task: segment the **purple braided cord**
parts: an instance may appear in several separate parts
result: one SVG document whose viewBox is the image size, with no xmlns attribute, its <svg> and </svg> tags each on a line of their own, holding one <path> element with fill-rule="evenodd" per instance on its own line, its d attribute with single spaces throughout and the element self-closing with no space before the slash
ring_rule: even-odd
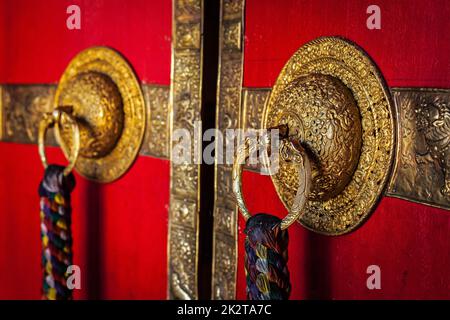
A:
<svg viewBox="0 0 450 320">
<path fill-rule="evenodd" d="M 250 300 L 288 300 L 291 289 L 287 264 L 288 256 L 287 252 L 288 246 L 288 234 L 287 230 L 282 230 L 280 226 L 281 220 L 274 216 L 267 214 L 260 213 L 249 218 L 247 222 L 245 232 L 246 236 L 245 245 L 246 256 L 245 263 L 247 286 L 247 298 Z"/>
</svg>

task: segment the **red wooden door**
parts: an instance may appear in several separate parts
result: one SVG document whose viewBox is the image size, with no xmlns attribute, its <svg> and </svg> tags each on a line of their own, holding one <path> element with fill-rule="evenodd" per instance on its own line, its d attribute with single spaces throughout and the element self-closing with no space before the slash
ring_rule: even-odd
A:
<svg viewBox="0 0 450 320">
<path fill-rule="evenodd" d="M 450 88 L 450 20 L 450 4 L 446 1 L 376 1 L 381 10 L 381 30 L 371 30 L 366 27 L 367 9 L 373 2 L 363 1 L 312 1 L 290 0 L 278 1 L 246 0 L 243 87 L 272 87 L 284 64 L 301 45 L 320 36 L 343 36 L 359 44 L 377 63 L 390 87 L 423 87 Z M 351 234 L 335 237 L 327 237 L 308 231 L 298 224 L 290 227 L 289 264 L 293 289 L 291 299 L 450 299 L 450 215 L 449 211 L 397 199 L 385 197 L 365 224 Z M 244 192 L 250 212 L 269 212 L 285 216 L 286 210 L 280 201 L 269 177 L 246 171 L 243 178 Z M 243 234 L 244 224 L 241 218 L 240 223 L 237 290 L 237 298 L 245 298 L 245 278 L 243 266 Z M 365 283 L 369 275 L 366 271 L 369 265 L 378 265 L 381 271 L 381 290 L 369 290 Z"/>
<path fill-rule="evenodd" d="M 369 30 L 366 26 L 368 1 L 353 1 L 246 0 L 245 19 L 243 86 L 250 88 L 271 87 L 285 62 L 304 43 L 320 36 L 340 35 L 356 42 L 375 60 L 391 87 L 419 87 L 450 88 L 449 28 L 450 5 L 444 1 L 378 1 L 381 12 L 381 30 Z M 333 299 L 450 298 L 450 215 L 448 211 L 402 200 L 385 197 L 367 222 L 353 233 L 337 237 L 328 237 L 315 234 L 296 224 L 290 228 L 289 266 L 293 288 L 292 299 L 315 298 Z M 167 244 L 170 177 L 169 160 L 140 156 L 126 175 L 116 182 L 103 185 L 87 181 L 78 175 L 73 204 L 74 262 L 82 269 L 82 289 L 75 292 L 75 298 L 134 299 L 167 298 Z M 172 17 L 171 1 L 118 0 L 76 1 L 81 10 L 81 30 L 70 30 L 66 27 L 67 7 L 73 4 L 69 1 L 0 0 L 0 84 L 56 84 L 71 58 L 87 47 L 102 45 L 112 47 L 124 55 L 134 68 L 141 83 L 169 86 L 170 82 Z M 35 145 L 0 142 L 0 299 L 39 299 L 41 285 L 38 184 L 43 171 Z M 281 216 L 286 213 L 269 178 L 245 171 L 243 181 L 244 191 L 250 211 L 272 212 Z M 243 267 L 243 237 L 244 222 L 239 220 L 237 298 L 245 298 L 245 281 Z M 366 285 L 367 269 L 372 264 L 381 268 L 381 290 L 369 290 Z M 185 46 L 195 48 L 200 33 L 180 37 Z M 62 163 L 64 159 L 58 148 L 48 148 L 49 159 Z M 200 195 L 204 201 L 215 192 L 212 187 L 209 193 Z M 239 41 L 228 43 L 231 48 L 242 46 Z M 232 40 L 232 32 L 223 39 Z M 228 8 L 233 11 L 235 7 L 232 2 Z"/>
<path fill-rule="evenodd" d="M 74 263 L 81 267 L 82 289 L 75 291 L 74 298 L 133 299 L 165 299 L 167 294 L 167 230 L 170 168 L 168 160 L 140 156 L 126 175 L 116 182 L 103 185 L 88 181 L 77 175 L 77 186 L 73 194 L 73 211 Z M 140 81 L 147 84 L 170 85 L 172 1 L 161 0 L 149 1 L 142 0 L 122 1 L 75 1 L 81 10 L 81 30 L 69 30 L 65 24 L 69 14 L 65 12 L 74 1 L 1 0 L 0 8 L 0 84 L 56 84 L 70 60 L 80 51 L 91 46 L 108 46 L 122 53 L 134 68 Z M 41 286 L 38 187 L 43 171 L 38 155 L 37 146 L 0 142 L 0 299 L 39 299 Z M 58 148 L 49 148 L 48 157 L 55 162 L 63 162 L 64 158 Z"/>
</svg>

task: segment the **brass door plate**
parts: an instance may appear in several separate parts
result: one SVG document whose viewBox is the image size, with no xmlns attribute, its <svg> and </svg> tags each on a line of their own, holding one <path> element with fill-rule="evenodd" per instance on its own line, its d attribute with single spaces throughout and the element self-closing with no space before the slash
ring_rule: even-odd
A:
<svg viewBox="0 0 450 320">
<path fill-rule="evenodd" d="M 386 195 L 425 204 L 444 209 L 450 210 L 450 90 L 446 89 L 418 88 L 391 88 L 397 110 L 398 125 L 397 130 L 399 141 L 397 145 L 396 160 L 391 180 Z"/>
<path fill-rule="evenodd" d="M 111 182 L 122 176 L 131 166 L 138 154 L 143 140 L 146 123 L 146 114 L 144 98 L 140 85 L 131 67 L 123 57 L 114 50 L 104 47 L 93 47 L 80 52 L 69 64 L 60 81 L 55 94 L 54 106 L 72 106 L 73 114 L 80 128 L 80 155 L 76 163 L 76 170 L 86 178 L 100 182 Z M 70 124 L 63 122 L 60 133 L 57 138 L 65 154 L 70 154 L 71 142 Z"/>
<path fill-rule="evenodd" d="M 395 153 L 396 138 L 395 111 L 388 87 L 377 67 L 363 51 L 354 44 L 341 38 L 325 37 L 313 41 L 301 47 L 290 59 L 281 72 L 273 88 L 263 113 L 263 127 L 268 128 L 283 124 L 287 124 L 291 133 L 299 140 L 308 152 L 314 163 L 312 192 L 300 223 L 309 229 L 322 234 L 333 235 L 348 233 L 361 225 L 374 209 L 388 182 Z M 291 206 L 298 184 L 294 166 L 285 161 L 281 157 L 279 171 L 271 177 L 281 199 L 287 208 Z"/>
</svg>

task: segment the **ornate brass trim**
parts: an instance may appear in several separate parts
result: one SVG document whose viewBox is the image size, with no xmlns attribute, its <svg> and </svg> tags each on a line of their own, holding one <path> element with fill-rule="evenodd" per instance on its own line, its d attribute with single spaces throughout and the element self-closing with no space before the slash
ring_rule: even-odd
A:
<svg viewBox="0 0 450 320">
<path fill-rule="evenodd" d="M 147 119 L 146 131 L 140 153 L 142 155 L 146 155 L 158 158 L 169 159 L 170 119 L 169 99 L 170 91 L 169 86 L 147 85 L 142 85 L 144 97 L 146 104 Z"/>
<path fill-rule="evenodd" d="M 271 88 L 243 88 L 243 116 L 242 114 L 243 122 L 243 127 L 245 130 L 254 129 L 261 129 L 262 119 L 264 109 L 270 95 Z"/>
<path fill-rule="evenodd" d="M 269 98 L 271 90 L 270 88 L 242 88 L 243 95 L 242 116 L 242 128 L 245 130 L 261 129 L 263 112 L 266 104 Z M 260 171 L 260 164 L 245 164 L 245 169 L 258 172 Z"/>
<path fill-rule="evenodd" d="M 397 160 L 394 167 L 394 171 L 386 194 L 392 196 L 445 209 L 450 209 L 450 89 L 412 88 L 391 88 L 395 102 L 398 122 L 397 130 L 399 139 L 397 146 Z"/>
<path fill-rule="evenodd" d="M 221 0 L 219 44 L 219 73 L 216 112 L 216 128 L 223 132 L 227 129 L 236 129 L 241 127 L 241 92 L 243 69 L 243 48 L 242 41 L 244 26 L 244 0 Z M 224 164 L 219 165 L 216 157 L 215 172 L 214 208 L 213 251 L 212 292 L 212 299 L 234 299 L 236 288 L 237 261 L 237 208 L 232 193 L 232 165 Z M 219 147 L 216 143 L 216 151 Z"/>
<path fill-rule="evenodd" d="M 30 144 L 30 143 L 37 144 L 38 136 L 38 129 L 39 123 L 43 114 L 52 111 L 54 106 L 53 102 L 56 89 L 56 85 L 1 85 L 0 89 L 2 93 L 0 97 L 0 118 L 2 121 L 0 125 L 2 129 L 1 141 Z M 46 145 L 57 145 L 52 131 L 49 131 L 46 141 Z"/>
<path fill-rule="evenodd" d="M 200 205 L 200 164 L 176 164 L 171 160 L 171 175 L 169 221 L 168 256 L 169 287 L 168 294 L 170 299 L 198 299 L 198 232 Z M 171 134 L 178 129 L 187 129 L 192 137 L 196 138 L 194 123 L 201 120 L 202 57 L 203 45 L 202 33 L 203 23 L 203 0 L 173 0 L 172 41 L 172 54 L 170 104 L 172 106 L 170 130 Z M 201 148 L 196 148 L 192 145 L 191 154 L 195 159 L 201 159 Z M 193 145 L 201 145 L 201 141 L 194 141 Z M 171 151 L 173 146 L 171 141 Z"/>
<path fill-rule="evenodd" d="M 54 107 L 54 98 L 57 85 L 47 84 L 19 85 L 7 85 L 0 85 L 0 141 L 27 144 L 37 144 L 38 125 L 43 113 L 50 112 Z M 146 118 L 147 124 L 143 143 L 139 155 L 150 156 L 165 159 L 169 159 L 169 140 L 170 136 L 169 117 L 169 86 L 163 86 L 148 84 L 141 84 L 146 104 Z M 46 145 L 57 146 L 52 130 L 50 130 L 46 138 Z"/>
</svg>

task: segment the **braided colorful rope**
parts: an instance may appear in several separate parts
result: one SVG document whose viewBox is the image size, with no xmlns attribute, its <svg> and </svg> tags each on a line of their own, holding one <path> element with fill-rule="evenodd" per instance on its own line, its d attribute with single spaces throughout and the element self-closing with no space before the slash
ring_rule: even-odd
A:
<svg viewBox="0 0 450 320">
<path fill-rule="evenodd" d="M 281 220 L 274 216 L 260 213 L 249 218 L 247 222 L 245 232 L 246 236 L 245 245 L 246 256 L 245 261 L 245 266 L 247 286 L 247 298 L 250 300 L 288 300 L 291 289 L 287 264 L 288 256 L 287 252 L 288 246 L 288 232 L 280 228 Z"/>
<path fill-rule="evenodd" d="M 42 251 L 42 267 L 43 277 L 42 298 L 48 300 L 67 300 L 72 299 L 72 292 L 67 286 L 67 270 L 68 266 L 72 265 L 72 245 L 71 222 L 71 199 L 70 195 L 75 186 L 75 180 L 72 174 L 65 177 L 63 173 L 64 167 L 53 165 L 49 165 L 45 171 L 44 177 L 39 186 L 41 229 Z"/>
</svg>

